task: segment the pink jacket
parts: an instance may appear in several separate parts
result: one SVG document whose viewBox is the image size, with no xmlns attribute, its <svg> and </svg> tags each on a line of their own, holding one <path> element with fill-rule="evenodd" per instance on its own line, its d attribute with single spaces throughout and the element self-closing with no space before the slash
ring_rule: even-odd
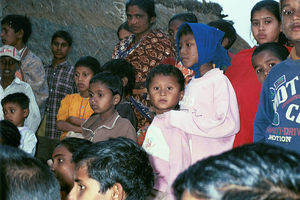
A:
<svg viewBox="0 0 300 200">
<path fill-rule="evenodd" d="M 239 112 L 235 93 L 229 81 L 220 69 L 212 69 L 199 79 L 192 79 L 186 88 L 184 97 L 180 104 L 180 111 L 173 110 L 156 116 L 147 131 L 146 137 L 143 145 L 144 149 L 148 152 L 154 169 L 158 174 L 154 188 L 160 191 L 169 193 L 171 199 L 173 198 L 171 194 L 171 185 L 179 173 L 184 170 L 192 164 L 199 160 L 209 156 L 219 154 L 232 148 L 235 135 L 239 130 Z"/>
</svg>

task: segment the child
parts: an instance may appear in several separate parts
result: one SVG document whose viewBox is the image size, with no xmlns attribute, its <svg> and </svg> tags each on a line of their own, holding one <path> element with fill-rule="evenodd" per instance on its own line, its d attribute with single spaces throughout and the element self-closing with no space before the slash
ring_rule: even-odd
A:
<svg viewBox="0 0 300 200">
<path fill-rule="evenodd" d="M 1 145 L 5 145 L 12 146 L 18 148 L 20 145 L 21 135 L 17 127 L 11 122 L 7 120 L 0 120 L 0 143 Z"/>
<path fill-rule="evenodd" d="M 300 128 L 300 117 L 299 113 L 300 103 L 300 83 L 299 79 L 300 75 L 300 46 L 299 42 L 300 36 L 297 26 L 300 15 L 299 11 L 300 9 L 300 0 L 280 0 L 280 7 L 283 32 L 287 37 L 295 45 L 291 51 L 289 58 L 273 67 L 265 81 L 262 87 L 259 104 L 254 122 L 254 142 L 262 142 L 281 146 L 287 149 L 293 150 L 300 153 L 300 140 L 299 136 Z"/>
<path fill-rule="evenodd" d="M 123 23 L 118 27 L 117 34 L 119 41 L 126 39 L 128 39 L 131 34 L 132 36 L 132 33 L 129 28 L 127 21 Z"/>
<path fill-rule="evenodd" d="M 73 188 L 68 196 L 70 200 L 84 199 L 119 200 L 145 200 L 150 193 L 153 186 L 154 178 L 153 172 L 146 152 L 130 139 L 119 137 L 121 138 L 114 138 L 104 141 L 95 143 L 72 156 L 76 165 L 75 178 L 75 183 Z"/>
<path fill-rule="evenodd" d="M 265 43 L 257 47 L 254 51 L 252 55 L 252 64 L 257 75 L 258 80 L 262 85 L 266 78 L 269 73 L 269 72 L 274 65 L 279 63 L 287 58 L 289 54 L 289 52 L 287 48 L 281 44 L 272 42 L 273 43 Z"/>
<path fill-rule="evenodd" d="M 124 59 L 113 59 L 105 64 L 102 69 L 103 71 L 107 71 L 112 73 L 120 77 L 122 81 L 123 89 L 123 94 L 120 102 L 116 107 L 116 109 L 121 117 L 126 118 L 130 121 L 135 129 L 137 128 L 137 122 L 136 117 L 132 108 L 129 102 L 129 99 L 132 94 L 132 91 L 134 87 L 135 83 L 135 70 L 131 64 Z"/>
<path fill-rule="evenodd" d="M 58 31 L 53 34 L 51 42 L 51 48 L 53 56 L 51 65 L 45 67 L 49 89 L 49 97 L 47 101 L 45 114 L 46 118 L 45 137 L 53 139 L 58 140 L 62 132 L 58 130 L 56 124 L 58 111 L 60 107 L 61 100 L 68 94 L 76 93 L 76 86 L 74 80 L 74 68 L 67 60 L 68 55 L 71 51 L 72 47 L 72 37 L 68 32 L 64 31 Z"/>
<path fill-rule="evenodd" d="M 156 116 L 153 122 L 148 129 L 143 147 L 151 156 L 152 165 L 159 174 L 155 183 L 155 189 L 165 193 L 171 198 L 171 185 L 173 181 L 179 173 L 191 164 L 203 158 L 229 150 L 232 148 L 234 138 L 239 129 L 239 120 L 238 107 L 234 91 L 229 81 L 220 69 L 212 67 L 214 63 L 216 67 L 229 65 L 227 52 L 221 45 L 221 43 L 224 33 L 212 27 L 202 24 L 185 23 L 181 26 L 177 34 L 177 46 L 180 58 L 184 66 L 194 71 L 195 75 L 186 87 L 183 99 L 180 103 L 180 110 L 172 110 Z M 171 94 L 166 93 L 162 93 L 163 101 Z M 177 103 L 180 99 L 174 96 L 170 99 Z M 167 87 L 168 90 L 173 90 L 174 87 Z M 159 90 L 157 86 L 152 89 Z"/>
<path fill-rule="evenodd" d="M 78 138 L 66 138 L 59 143 L 54 150 L 52 156 L 52 161 L 50 166 L 52 171 L 53 171 L 59 182 L 61 187 L 61 200 L 64 200 L 68 193 L 70 192 L 74 185 L 75 164 L 72 160 L 72 155 L 78 151 L 82 149 L 91 145 L 90 141 Z"/>
<path fill-rule="evenodd" d="M 131 124 L 129 120 L 122 118 L 115 109 L 116 105 L 120 102 L 122 94 L 122 83 L 119 77 L 108 72 L 104 72 L 95 75 L 90 81 L 89 90 L 89 103 L 95 114 L 93 115 L 87 120 L 82 124 L 83 134 L 85 138 L 93 142 L 102 141 L 112 138 L 123 136 L 131 139 L 137 141 L 136 133 L 134 128 Z"/>
<path fill-rule="evenodd" d="M 37 139 L 34 132 L 24 125 L 24 121 L 28 116 L 30 112 L 29 109 L 29 98 L 23 93 L 14 93 L 8 95 L 1 100 L 1 104 L 3 108 L 4 118 L 4 119 L 8 120 L 18 127 L 19 132 L 20 130 L 21 137 L 20 144 L 19 148 L 30 154 L 34 156 L 36 148 L 37 140 Z"/>
<path fill-rule="evenodd" d="M 20 92 L 24 93 L 30 100 L 29 107 L 29 111 L 30 111 L 28 116 L 25 120 L 25 126 L 29 128 L 31 131 L 36 132 L 41 120 L 40 112 L 37 104 L 32 90 L 29 84 L 22 81 L 19 78 L 15 77 L 15 72 L 20 68 L 20 62 L 21 58 L 19 53 L 16 48 L 11 46 L 5 45 L 0 48 L 0 64 L 1 76 L 0 97 L 0 101 L 6 96 L 13 93 Z M 3 119 L 2 105 L 0 108 L 0 119 Z"/>
<path fill-rule="evenodd" d="M 88 91 L 89 87 L 89 82 L 94 75 L 100 72 L 100 64 L 96 58 L 90 56 L 86 56 L 80 58 L 75 65 L 75 73 L 74 77 L 75 83 L 79 92 L 74 94 L 66 95 L 66 97 L 61 101 L 61 105 L 58 111 L 57 118 L 57 129 L 64 132 L 59 139 L 62 139 L 67 136 L 67 132 L 83 133 L 82 132 L 81 124 L 92 115 L 93 111 L 90 106 L 89 101 L 89 95 Z"/>
</svg>

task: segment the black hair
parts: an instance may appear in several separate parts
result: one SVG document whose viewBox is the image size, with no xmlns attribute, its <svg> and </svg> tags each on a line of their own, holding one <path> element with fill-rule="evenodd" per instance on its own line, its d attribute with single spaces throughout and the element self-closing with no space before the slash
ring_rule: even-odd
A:
<svg viewBox="0 0 300 200">
<path fill-rule="evenodd" d="M 11 122 L 7 120 L 1 120 L 0 123 L 0 144 L 3 144 L 15 147 L 19 147 L 21 139 L 21 135 L 17 127 Z"/>
<path fill-rule="evenodd" d="M 260 45 L 253 51 L 252 58 L 258 54 L 263 51 L 269 51 L 273 53 L 276 57 L 282 61 L 286 59 L 289 55 L 289 51 L 284 45 L 274 42 L 270 42 L 272 43 L 265 43 L 261 45 Z"/>
<path fill-rule="evenodd" d="M 5 104 L 9 103 L 13 103 L 19 105 L 23 110 L 25 109 L 29 109 L 29 107 L 30 99 L 25 94 L 21 92 L 16 92 L 18 93 L 13 93 L 6 96 L 5 96 L 1 101 L 2 108 Z"/>
<path fill-rule="evenodd" d="M 42 163 L 38 160 L 25 153 L 21 150 L 14 148 L 5 147 L 0 145 L 0 170 L 3 175 L 3 179 L 2 183 L 6 186 L 5 195 L 7 200 L 35 199 L 54 200 L 60 199 L 60 187 L 58 182 L 54 175 L 47 166 Z"/>
<path fill-rule="evenodd" d="M 237 37 L 235 28 L 233 26 L 229 21 L 224 20 L 220 19 L 222 20 L 217 20 L 209 22 L 207 25 L 214 27 L 224 32 L 225 34 L 223 38 L 223 41 L 225 37 L 226 38 L 228 39 L 228 43 L 224 48 L 228 50 L 233 44 L 236 40 Z"/>
<path fill-rule="evenodd" d="M 117 138 L 112 138 L 105 141 L 94 143 L 92 145 L 73 155 L 73 161 L 76 163 L 76 167 L 87 166 L 87 171 L 89 177 L 98 181 L 100 185 L 100 192 L 104 193 L 116 183 L 120 183 L 122 186 L 126 194 L 126 200 L 144 200 L 150 193 L 154 184 L 154 175 L 147 153 L 132 140 L 124 137 Z"/>
<path fill-rule="evenodd" d="M 129 28 L 127 21 L 123 23 L 118 27 L 117 31 L 117 35 L 119 39 L 120 39 L 119 35 L 120 31 L 124 29 L 125 30 L 129 32 L 131 32 L 131 30 Z"/>
<path fill-rule="evenodd" d="M 266 200 L 299 199 L 300 187 L 300 155 L 295 152 L 284 149 L 278 146 L 273 146 L 268 144 L 258 143 L 256 144 L 245 145 L 219 155 L 210 157 L 206 159 L 197 162 L 179 175 L 173 184 L 174 193 L 177 199 L 181 199 L 183 193 L 186 191 L 197 198 L 213 199 L 248 200 Z"/>
<path fill-rule="evenodd" d="M 91 145 L 92 143 L 91 141 L 79 138 L 67 137 L 58 143 L 56 147 L 61 146 L 65 146 L 71 154 L 72 154 L 78 151 L 78 150 L 82 149 Z"/>
<path fill-rule="evenodd" d="M 60 31 L 56 31 L 53 35 L 51 41 L 52 44 L 55 38 L 61 38 L 65 40 L 68 44 L 70 46 L 72 46 L 72 40 L 73 42 L 71 34 L 69 32 L 62 30 L 58 30 Z"/>
<path fill-rule="evenodd" d="M 77 61 L 75 65 L 75 69 L 80 66 L 83 66 L 88 68 L 92 71 L 95 76 L 96 74 L 101 72 L 101 65 L 99 61 L 95 58 L 91 56 L 84 56 L 82 57 Z"/>
<path fill-rule="evenodd" d="M 146 81 L 146 87 L 149 92 L 149 87 L 153 79 L 156 75 L 170 76 L 174 76 L 177 80 L 177 81 L 180 86 L 180 91 L 183 91 L 185 87 L 185 79 L 181 71 L 177 68 L 171 65 L 167 64 L 161 64 L 151 69 L 147 76 Z"/>
<path fill-rule="evenodd" d="M 5 24 L 9 26 L 10 28 L 14 29 L 15 32 L 17 32 L 21 30 L 23 30 L 24 34 L 22 40 L 24 44 L 26 44 L 32 32 L 31 22 L 30 21 L 28 17 L 23 15 L 8 15 L 4 17 L 1 22 L 1 25 L 5 25 Z"/>
<path fill-rule="evenodd" d="M 180 26 L 179 30 L 177 32 L 177 36 L 179 40 L 181 40 L 179 39 L 183 36 L 181 35 L 189 35 L 189 34 L 193 35 L 193 32 L 191 28 L 188 24 L 183 24 L 185 25 Z"/>
<path fill-rule="evenodd" d="M 264 9 L 273 14 L 279 23 L 281 23 L 280 9 L 279 4 L 277 1 L 273 0 L 262 0 L 255 4 L 251 11 L 251 17 L 250 21 L 252 22 L 252 19 L 255 12 L 259 11 Z M 279 38 L 278 42 L 283 45 L 288 44 L 288 40 L 282 31 L 281 33 L 280 31 Z"/>
<path fill-rule="evenodd" d="M 108 89 L 110 89 L 112 93 L 113 96 L 119 94 L 122 98 L 122 91 L 123 85 L 122 87 L 122 82 L 119 76 L 112 74 L 114 73 L 108 72 L 101 72 L 103 73 L 99 73 L 92 77 L 92 78 L 89 83 L 91 86 L 91 84 L 99 82 L 106 85 Z"/>
<path fill-rule="evenodd" d="M 175 15 L 170 19 L 168 24 L 170 25 L 171 22 L 175 20 L 179 20 L 184 22 L 193 23 L 198 23 L 198 20 L 195 14 L 191 13 L 180 13 Z"/>
<path fill-rule="evenodd" d="M 129 62 L 124 59 L 114 59 L 104 64 L 102 68 L 103 71 L 108 71 L 114 74 L 114 75 L 118 75 L 121 79 L 125 77 L 127 77 L 128 81 L 127 85 L 123 88 L 124 96 L 131 95 L 132 95 L 132 90 L 134 89 L 135 83 L 135 68 Z"/>
<path fill-rule="evenodd" d="M 131 6 L 137 6 L 145 12 L 147 13 L 149 20 L 153 17 L 156 17 L 155 6 L 154 0 L 126 0 L 126 12 L 128 11 L 128 7 Z"/>
</svg>

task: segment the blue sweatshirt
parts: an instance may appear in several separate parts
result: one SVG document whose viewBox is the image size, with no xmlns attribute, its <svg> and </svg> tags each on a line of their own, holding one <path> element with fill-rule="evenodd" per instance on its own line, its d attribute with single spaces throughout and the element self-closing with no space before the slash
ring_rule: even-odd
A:
<svg viewBox="0 0 300 200">
<path fill-rule="evenodd" d="M 293 60 L 289 58 L 288 59 L 274 66 L 263 84 L 261 92 L 260 100 L 254 123 L 254 142 L 263 142 L 280 146 L 300 153 L 300 79 L 300 60 Z"/>
</svg>

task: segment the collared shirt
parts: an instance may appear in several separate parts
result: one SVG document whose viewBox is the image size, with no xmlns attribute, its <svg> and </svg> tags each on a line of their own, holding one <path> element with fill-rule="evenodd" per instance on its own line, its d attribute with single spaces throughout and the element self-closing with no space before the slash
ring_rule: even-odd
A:
<svg viewBox="0 0 300 200">
<path fill-rule="evenodd" d="M 56 123 L 56 117 L 62 100 L 67 94 L 71 94 L 77 91 L 74 79 L 74 67 L 67 61 L 59 64 L 55 68 L 51 65 L 46 66 L 45 68 L 49 90 L 49 97 L 46 104 L 46 108 L 45 112 L 46 118 L 46 130 L 45 135 L 50 138 L 55 139 L 59 139 L 61 132 L 57 130 Z"/>
<path fill-rule="evenodd" d="M 29 114 L 27 118 L 25 120 L 24 125 L 34 132 L 36 132 L 41 121 L 41 118 L 39 108 L 36 102 L 34 94 L 29 84 L 20 80 L 16 77 L 12 82 L 7 88 L 3 89 L 1 85 L 0 86 L 0 100 L 1 100 L 6 96 L 13 93 L 20 92 L 24 93 L 30 100 L 29 107 Z M 2 106 L 0 106 L 0 120 L 3 120 L 4 118 Z"/>
<path fill-rule="evenodd" d="M 21 139 L 19 148 L 28 153 L 34 156 L 36 149 L 37 139 L 34 132 L 32 132 L 29 128 L 24 126 L 25 127 L 18 127 L 18 129 L 21 135 Z"/>
</svg>

